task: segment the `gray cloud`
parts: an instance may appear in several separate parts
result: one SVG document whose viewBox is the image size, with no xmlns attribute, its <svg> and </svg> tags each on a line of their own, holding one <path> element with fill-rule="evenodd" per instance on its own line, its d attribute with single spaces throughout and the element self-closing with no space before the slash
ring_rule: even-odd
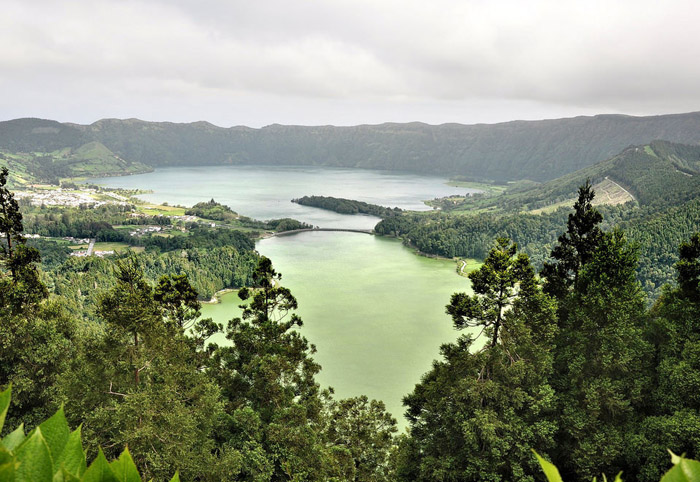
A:
<svg viewBox="0 0 700 482">
<path fill-rule="evenodd" d="M 551 1 L 347 0 L 305 1 L 275 0 L 256 2 L 233 0 L 93 0 L 87 1 L 5 0 L 0 21 L 0 111 L 4 118 L 32 115 L 86 123 L 102 117 L 135 117 L 181 121 L 204 119 L 223 125 L 261 125 L 274 122 L 310 124 L 350 124 L 387 121 L 480 122 L 611 112 L 645 114 L 700 110 L 700 63 L 700 43 L 694 40 L 700 9 L 695 1 Z"/>
</svg>

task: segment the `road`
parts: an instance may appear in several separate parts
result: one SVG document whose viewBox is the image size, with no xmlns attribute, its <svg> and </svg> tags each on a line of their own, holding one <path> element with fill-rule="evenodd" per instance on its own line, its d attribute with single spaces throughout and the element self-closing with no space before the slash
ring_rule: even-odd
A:
<svg viewBox="0 0 700 482">
<path fill-rule="evenodd" d="M 627 190 L 622 186 L 608 177 L 607 175 L 605 178 L 605 179 L 610 181 L 611 182 L 616 185 L 626 193 L 634 200 L 636 200 L 636 198 Z"/>
<path fill-rule="evenodd" d="M 91 239 L 90 239 L 88 248 L 86 254 L 86 256 L 91 256 L 93 251 L 96 240 L 97 239 L 93 238 Z"/>
<path fill-rule="evenodd" d="M 312 229 L 304 229 L 294 230 L 279 232 L 272 234 L 272 236 L 281 236 L 294 234 L 304 232 L 332 231 L 341 232 L 351 232 L 369 234 L 374 234 L 373 230 L 350 229 L 336 228 L 314 228 Z"/>
</svg>

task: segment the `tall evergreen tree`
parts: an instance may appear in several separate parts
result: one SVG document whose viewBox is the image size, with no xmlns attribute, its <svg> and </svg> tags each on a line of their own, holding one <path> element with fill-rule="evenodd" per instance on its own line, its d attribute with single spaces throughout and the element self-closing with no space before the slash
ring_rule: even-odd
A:
<svg viewBox="0 0 700 482">
<path fill-rule="evenodd" d="M 446 308 L 447 313 L 451 315 L 455 327 L 459 329 L 470 327 L 481 327 L 490 339 L 490 346 L 494 347 L 499 341 L 499 331 L 503 325 L 505 311 L 509 309 L 518 291 L 517 287 L 531 274 L 529 260 L 526 254 L 521 254 L 516 257 L 517 246 L 506 238 L 499 238 L 496 242 L 496 247 L 491 250 L 482 267 L 468 274 L 474 295 L 470 296 L 465 293 L 456 293 L 452 295 L 450 304 Z"/>
<path fill-rule="evenodd" d="M 48 296 L 48 291 L 39 278 L 38 270 L 36 265 L 40 260 L 39 252 L 35 249 L 27 246 L 23 231 L 22 215 L 13 194 L 7 187 L 9 172 L 4 166 L 0 171 L 0 238 L 0 303 L 0 311 L 16 313 L 28 310 L 37 305 L 38 301 Z"/>
<path fill-rule="evenodd" d="M 443 480 L 477 481 L 536 480 L 538 469 L 530 448 L 547 453 L 553 448 L 556 423 L 553 412 L 556 406 L 554 392 L 547 382 L 552 370 L 552 342 L 556 332 L 555 305 L 549 296 L 544 294 L 526 255 L 517 255 L 515 246 L 506 240 L 499 240 L 481 268 L 470 278 L 475 281 L 475 296 L 455 295 L 447 311 L 456 317 L 457 326 L 486 326 L 489 341 L 484 348 L 475 350 L 471 334 L 463 335 L 457 342 L 441 346 L 443 360 L 435 362 L 432 370 L 425 375 L 412 393 L 404 399 L 410 424 L 410 436 L 402 438 L 396 459 L 398 480 L 426 481 Z"/>
<path fill-rule="evenodd" d="M 553 454 L 566 478 L 585 479 L 622 469 L 631 474 L 635 473 L 632 450 L 641 416 L 648 404 L 643 392 L 650 382 L 651 346 L 643 339 L 646 327 L 645 298 L 636 279 L 637 253 L 620 231 L 605 233 L 599 227 L 602 217 L 592 204 L 595 194 L 588 182 L 579 188 L 579 196 L 568 219 L 567 231 L 559 237 L 559 243 L 552 251 L 553 262 L 544 264 L 542 275 L 545 280 L 545 290 L 558 298 L 558 334 L 555 345 L 555 372 L 552 382 L 559 399 L 561 415 L 560 431 L 557 435 L 557 449 Z"/>
<path fill-rule="evenodd" d="M 679 260 L 675 267 L 678 273 L 677 279 L 680 291 L 680 295 L 689 302 L 694 303 L 700 302 L 700 233 L 696 233 L 689 241 L 682 243 L 679 249 Z"/>
<path fill-rule="evenodd" d="M 64 312 L 59 303 L 45 301 L 49 291 L 41 281 L 37 264 L 41 260 L 38 251 L 26 245 L 21 214 L 13 193 L 7 187 L 9 171 L 3 167 L 0 171 L 0 388 L 12 383 L 14 387 L 13 408 L 9 426 L 15 426 L 21 422 L 30 427 L 51 414 L 56 407 L 56 379 L 63 371 L 73 352 L 73 342 L 76 336 L 76 325 Z"/>
<path fill-rule="evenodd" d="M 555 365 L 557 369 L 553 380 L 560 402 L 561 420 L 555 459 L 566 479 L 590 479 L 603 473 L 615 473 L 621 469 L 631 476 L 636 470 L 628 450 L 633 444 L 639 421 L 648 401 L 645 397 L 645 390 L 650 384 L 651 346 L 644 340 L 644 329 L 646 324 L 645 297 L 636 278 L 637 252 L 619 231 L 601 235 L 595 248 L 580 266 L 572 291 L 560 301 L 559 336 L 556 340 Z"/>
<path fill-rule="evenodd" d="M 601 214 L 592 204 L 595 194 L 588 179 L 585 184 L 579 187 L 577 200 L 574 205 L 574 212 L 569 214 L 567 224 L 567 231 L 560 236 L 557 244 L 552 251 L 551 256 L 554 260 L 553 262 L 545 262 L 541 274 L 545 281 L 545 291 L 558 299 L 562 299 L 573 285 L 578 277 L 579 270 L 592 258 L 594 252 L 601 240 L 603 233 L 598 225 L 603 219 Z"/>
<path fill-rule="evenodd" d="M 200 360 L 185 332 L 169 319 L 173 304 L 156 300 L 153 289 L 132 259 L 118 264 L 115 271 L 116 285 L 101 297 L 97 311 L 104 324 L 104 329 L 85 332 L 77 355 L 61 382 L 62 393 L 71 406 L 67 412 L 68 418 L 82 424 L 88 448 L 94 453 L 99 445 L 110 458 L 116 456 L 128 445 L 139 468 L 149 477 L 164 478 L 178 469 L 186 479 L 215 480 L 217 473 L 233 462 L 214 456 L 213 427 L 222 409 L 219 389 L 200 368 Z"/>
<path fill-rule="evenodd" d="M 673 287 L 667 286 L 651 310 L 653 322 L 649 330 L 649 337 L 654 343 L 656 351 L 655 382 L 649 393 L 653 406 L 641 425 L 641 441 L 635 446 L 636 462 L 640 469 L 639 481 L 657 481 L 663 472 L 664 450 L 668 449 L 692 457 L 697 457 L 700 451 L 700 233 L 696 233 L 690 240 L 681 244 L 679 251 L 679 260 L 675 266 L 677 273 L 677 285 Z"/>
<path fill-rule="evenodd" d="M 315 350 L 296 328 L 302 326 L 302 319 L 296 315 L 297 301 L 289 289 L 280 285 L 281 275 L 276 272 L 268 258 L 262 257 L 254 273 L 255 289 L 240 289 L 239 298 L 250 303 L 243 306 L 242 317 L 230 320 L 225 335 L 232 344 L 218 348 L 213 358 L 211 372 L 222 388 L 226 407 L 226 416 L 218 434 L 218 439 L 223 451 L 242 453 L 244 460 L 236 477 L 242 480 L 328 480 L 354 473 L 351 467 L 352 461 L 344 451 L 342 457 L 334 457 L 334 448 L 323 439 L 324 401 L 315 377 L 321 368 L 311 357 Z"/>
<path fill-rule="evenodd" d="M 397 430 L 396 421 L 386 410 L 383 401 L 369 400 L 365 395 L 337 401 L 330 400 L 327 407 L 327 427 L 325 433 L 325 437 L 328 443 L 333 445 L 336 457 L 342 458 L 342 451 L 347 452 L 347 457 L 351 462 L 350 467 L 352 471 L 348 471 L 348 480 L 360 482 L 391 482 L 395 480 L 391 472 L 390 453 L 394 446 L 394 434 Z"/>
</svg>

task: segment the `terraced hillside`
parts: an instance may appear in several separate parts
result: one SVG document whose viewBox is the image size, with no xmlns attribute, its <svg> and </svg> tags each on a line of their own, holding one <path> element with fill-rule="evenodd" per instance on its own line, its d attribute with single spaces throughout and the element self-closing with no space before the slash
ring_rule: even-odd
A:
<svg viewBox="0 0 700 482">
<path fill-rule="evenodd" d="M 528 211 L 536 213 L 550 211 L 559 207 L 572 205 L 577 188 L 589 178 L 598 194 L 596 202 L 600 204 L 618 205 L 627 202 L 636 202 L 641 206 L 653 205 L 658 208 L 678 205 L 700 195 L 700 146 L 683 145 L 662 141 L 654 141 L 646 145 L 630 147 L 608 160 L 566 175 L 546 183 L 521 189 L 512 189 L 500 196 L 489 201 L 490 206 L 510 211 Z"/>
</svg>

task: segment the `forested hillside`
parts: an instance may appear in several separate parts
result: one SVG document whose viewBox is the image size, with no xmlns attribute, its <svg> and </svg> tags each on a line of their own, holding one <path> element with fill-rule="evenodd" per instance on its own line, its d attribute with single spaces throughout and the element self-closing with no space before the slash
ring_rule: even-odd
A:
<svg viewBox="0 0 700 482">
<path fill-rule="evenodd" d="M 663 474 L 662 448 L 696 455 L 700 449 L 697 400 L 699 359 L 695 351 L 700 333 L 697 322 L 700 296 L 700 234 L 680 246 L 680 261 L 676 264 L 677 284 L 668 288 L 650 311 L 645 309 L 645 297 L 635 276 L 636 252 L 621 230 L 601 230 L 602 215 L 590 204 L 594 194 L 588 185 L 579 190 L 579 197 L 540 274 L 543 284 L 536 276 L 528 257 L 506 238 L 499 239 L 486 257 L 483 267 L 469 274 L 474 294 L 455 293 L 446 309 L 456 329 L 478 328 L 484 336 L 476 339 L 469 333 L 441 347 L 442 357 L 404 400 L 410 422 L 409 435 L 399 440 L 397 474 L 400 481 L 466 480 L 537 480 L 538 467 L 529 450 L 533 447 L 558 465 L 564 480 L 586 480 L 622 472 L 624 480 L 655 481 Z M 687 480 L 696 480 L 692 472 L 687 472 Z"/>
<path fill-rule="evenodd" d="M 680 204 L 697 196 L 700 192 L 700 146 L 680 144 L 656 140 L 644 145 L 630 146 L 609 159 L 542 184 L 509 190 L 503 196 L 480 202 L 480 208 L 495 207 L 508 211 L 530 211 L 548 207 L 564 201 L 568 203 L 574 199 L 577 188 L 588 179 L 595 185 L 608 180 L 616 183 L 619 188 L 628 192 L 640 206 L 649 206 L 658 209 Z"/>
<path fill-rule="evenodd" d="M 532 449 L 557 464 L 565 480 L 582 480 L 623 470 L 625 481 L 657 482 L 669 466 L 666 448 L 693 458 L 700 454 L 699 398 L 700 233 L 685 239 L 680 246 L 674 284 L 668 286 L 650 310 L 636 276 L 637 252 L 620 229 L 606 229 L 589 184 L 579 188 L 578 198 L 538 276 L 528 256 L 506 237 L 492 241 L 482 267 L 470 274 L 473 294 L 455 293 L 445 304 L 455 329 L 479 329 L 441 347 L 442 356 L 404 399 L 409 432 L 396 437 L 396 422 L 381 403 L 362 396 L 339 400 L 314 379 L 321 368 L 312 358 L 316 348 L 303 337 L 297 301 L 267 258 L 254 256 L 242 238 L 213 264 L 229 260 L 226 269 L 241 269 L 239 297 L 245 304 L 242 316 L 229 321 L 226 327 L 201 317 L 198 296 L 187 275 L 200 272 L 189 253 L 187 258 L 151 251 L 157 270 L 138 256 L 80 262 L 71 270 L 41 272 L 39 253 L 27 243 L 18 203 L 6 186 L 8 171 L 0 171 L 0 388 L 0 480 L 139 480 L 137 470 L 147 479 L 168 480 L 177 472 L 183 480 L 300 481 L 538 481 L 542 471 Z M 674 475 L 697 466 L 674 457 Z M 217 332 L 228 340 L 220 346 L 208 341 Z"/>
<path fill-rule="evenodd" d="M 113 259 L 70 259 L 55 271 L 41 272 L 39 252 L 27 244 L 18 203 L 7 187 L 8 170 L 1 170 L 0 177 L 0 393 L 0 480 L 26 481 L 63 480 L 124 480 L 139 480 L 137 470 L 147 479 L 168 479 L 177 472 L 183 480 L 387 480 L 396 422 L 380 402 L 361 397 L 337 400 L 314 380 L 321 367 L 311 358 L 316 349 L 297 330 L 303 322 L 295 313 L 298 304 L 268 259 L 259 257 L 242 239 L 238 248 L 229 243 L 217 249 L 190 249 L 159 255 L 158 251 Z M 229 282 L 240 287 L 239 298 L 248 304 L 241 317 L 231 320 L 226 327 L 201 317 L 197 292 L 190 281 L 213 266 L 221 271 L 214 275 L 223 282 L 226 276 L 240 277 Z M 223 347 L 208 343 L 209 338 L 218 332 L 229 340 Z M 66 401 L 66 408 L 42 423 Z M 67 421 L 79 430 L 69 433 Z M 13 404 L 8 411 L 11 384 Z M 105 457 L 118 460 L 107 465 Z M 215 258 L 198 265 L 207 256 Z"/>
<path fill-rule="evenodd" d="M 455 329 L 469 328 L 471 333 L 441 347 L 441 356 L 404 399 L 409 430 L 397 436 L 397 424 L 381 402 L 362 396 L 339 400 L 315 381 L 321 367 L 312 359 L 316 348 L 303 337 L 297 302 L 269 260 L 255 253 L 253 239 L 262 232 L 307 227 L 291 219 L 260 222 L 241 216 L 212 199 L 168 217 L 140 212 L 127 202 L 90 208 L 18 204 L 8 186 L 9 171 L 0 170 L 0 391 L 12 385 L 12 402 L 0 447 L 0 469 L 23 475 L 22 454 L 41 450 L 42 422 L 65 403 L 65 418 L 85 443 L 85 460 L 94 459 L 106 474 L 106 459 L 116 459 L 128 445 L 129 453 L 112 464 L 136 468 L 147 478 L 168 479 L 178 471 L 183 480 L 416 481 L 540 480 L 540 467 L 532 449 L 557 464 L 566 480 L 582 480 L 623 470 L 627 481 L 656 482 L 669 467 L 667 449 L 696 458 L 700 455 L 699 372 L 700 308 L 700 147 L 656 141 L 626 148 L 609 159 L 541 185 L 521 183 L 501 194 L 468 196 L 453 209 L 427 213 L 407 212 L 340 198 L 309 196 L 302 203 L 337 211 L 380 215 L 376 234 L 398 236 L 427 254 L 481 258 L 484 266 L 469 275 L 473 293 L 456 293 L 444 302 Z M 223 288 L 236 288 L 245 310 L 225 326 L 200 317 L 200 300 Z M 123 246 L 112 258 L 73 257 L 66 238 L 86 237 Z M 615 182 L 635 199 L 627 204 L 597 205 L 590 180 Z M 87 151 L 110 155 L 101 139 L 69 149 L 72 156 Z M 85 142 L 74 130 L 46 125 L 48 133 Z M 56 442 L 48 440 L 44 458 L 49 461 Z M 228 341 L 220 345 L 209 343 L 213 335 Z M 79 462 L 74 469 L 88 473 L 87 463 Z M 61 412 L 48 425 L 63 424 Z M 26 240 L 24 230 L 43 236 Z M 220 131 L 201 123 L 197 129 Z"/>
<path fill-rule="evenodd" d="M 646 145 L 629 147 L 610 159 L 540 185 L 517 185 L 498 195 L 486 196 L 468 196 L 458 203 L 438 202 L 442 211 L 429 213 L 411 213 L 383 219 L 375 228 L 376 233 L 401 237 L 405 243 L 425 253 L 448 257 L 466 257 L 482 259 L 488 254 L 493 238 L 504 236 L 514 240 L 531 258 L 536 267 L 541 267 L 565 224 L 568 208 L 574 201 L 578 187 L 588 181 L 599 186 L 604 180 L 631 194 L 634 199 L 623 205 L 598 204 L 605 217 L 605 226 L 618 226 L 626 231 L 639 250 L 638 277 L 645 291 L 654 299 L 660 295 L 662 286 L 674 278 L 673 264 L 677 261 L 676 247 L 700 228 L 700 171 L 698 165 L 700 147 L 659 141 Z"/>
<path fill-rule="evenodd" d="M 503 181 L 525 179 L 547 181 L 609 158 L 631 145 L 646 144 L 656 139 L 692 144 L 700 143 L 700 113 L 647 117 L 608 115 L 537 121 L 518 121 L 489 125 L 470 125 L 448 124 L 435 126 L 418 123 L 369 125 L 349 127 L 320 126 L 314 127 L 273 125 L 258 129 L 243 127 L 221 128 L 205 122 L 186 124 L 107 119 L 86 126 L 34 119 L 20 119 L 0 123 L 0 152 L 50 152 L 65 148 L 76 149 L 90 141 L 98 141 L 124 160 L 149 166 L 232 164 L 335 166 L 395 170 Z"/>
</svg>

